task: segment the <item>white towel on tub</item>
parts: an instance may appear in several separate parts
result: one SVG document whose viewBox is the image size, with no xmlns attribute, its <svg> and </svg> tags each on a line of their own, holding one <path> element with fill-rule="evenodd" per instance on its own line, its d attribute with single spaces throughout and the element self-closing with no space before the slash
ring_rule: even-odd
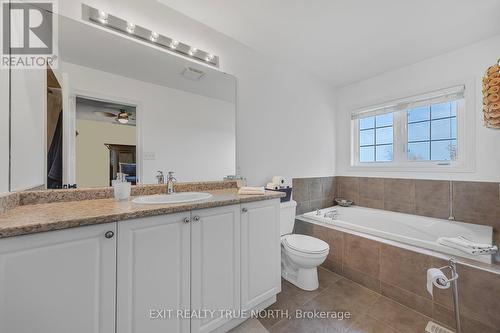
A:
<svg viewBox="0 0 500 333">
<path fill-rule="evenodd" d="M 492 245 L 486 244 L 475 243 L 463 237 L 459 236 L 459 237 L 448 238 L 446 237 L 442 237 L 437 240 L 438 243 L 444 246 L 450 247 L 472 255 L 490 254 L 497 251 L 498 249 L 497 247 Z"/>
</svg>

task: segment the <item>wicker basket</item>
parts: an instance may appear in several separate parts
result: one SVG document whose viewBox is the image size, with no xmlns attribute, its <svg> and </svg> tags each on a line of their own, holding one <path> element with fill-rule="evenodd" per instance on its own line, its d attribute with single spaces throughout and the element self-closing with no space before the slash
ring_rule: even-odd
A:
<svg viewBox="0 0 500 333">
<path fill-rule="evenodd" d="M 500 129 L 500 60 L 494 65 L 489 67 L 485 74 L 483 78 L 483 105 L 484 123 L 486 127 Z"/>
</svg>

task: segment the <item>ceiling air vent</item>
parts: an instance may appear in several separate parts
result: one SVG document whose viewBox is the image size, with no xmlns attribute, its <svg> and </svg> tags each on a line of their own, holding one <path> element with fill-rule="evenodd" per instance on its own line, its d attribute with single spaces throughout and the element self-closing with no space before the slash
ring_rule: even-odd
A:
<svg viewBox="0 0 500 333">
<path fill-rule="evenodd" d="M 184 77 L 190 80 L 197 81 L 201 79 L 205 74 L 206 73 L 201 70 L 190 67 L 187 67 L 183 70 L 182 75 Z"/>
</svg>

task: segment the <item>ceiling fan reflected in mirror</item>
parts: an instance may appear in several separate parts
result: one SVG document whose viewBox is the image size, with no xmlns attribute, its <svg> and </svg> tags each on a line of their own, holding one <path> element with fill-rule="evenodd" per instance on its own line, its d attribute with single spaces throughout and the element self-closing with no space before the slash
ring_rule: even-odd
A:
<svg viewBox="0 0 500 333">
<path fill-rule="evenodd" d="M 134 118 L 130 114 L 124 110 L 119 110 L 119 112 L 98 111 L 95 111 L 94 114 L 105 117 L 110 118 L 115 118 L 116 121 L 122 124 L 126 124 L 130 122 L 128 121 Z"/>
<path fill-rule="evenodd" d="M 129 114 L 125 111 L 121 110 L 117 117 L 117 121 L 122 124 L 127 124 L 129 121 Z"/>
</svg>

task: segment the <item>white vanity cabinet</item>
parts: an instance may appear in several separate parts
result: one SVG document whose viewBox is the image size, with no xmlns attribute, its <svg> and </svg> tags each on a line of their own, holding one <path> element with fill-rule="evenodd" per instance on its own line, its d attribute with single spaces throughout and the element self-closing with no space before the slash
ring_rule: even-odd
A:
<svg viewBox="0 0 500 333">
<path fill-rule="evenodd" d="M 226 206 L 150 217 L 23 236 L 0 239 L 0 332 L 17 333 L 166 333 L 194 333 L 225 332 L 241 321 L 233 318 L 242 311 L 271 304 L 280 287 L 279 198 L 239 205 Z M 204 310 L 216 311 L 210 314 Z M 227 311 L 223 316 L 220 310 Z"/>
<path fill-rule="evenodd" d="M 242 310 L 249 310 L 266 300 L 274 296 L 281 291 L 281 248 L 279 224 L 279 216 L 280 210 L 279 200 L 270 200 L 266 201 L 260 201 L 242 204 L 241 227 L 242 242 L 241 243 L 241 284 L 242 306 Z"/>
<path fill-rule="evenodd" d="M 115 333 L 115 292 L 116 270 L 116 223 L 109 223 L 64 230 L 0 239 L 0 332 L 11 333 Z"/>
<path fill-rule="evenodd" d="M 222 313 L 218 310 L 236 311 L 240 310 L 240 205 L 233 205 L 196 211 L 192 211 L 191 234 L 191 309 L 195 311 L 203 311 L 207 310 L 214 311 L 214 315 L 209 315 L 204 318 L 193 318 L 191 322 L 191 333 L 207 333 L 215 330 L 231 320 L 231 315 Z"/>
<path fill-rule="evenodd" d="M 117 223 L 118 232 L 117 257 L 117 332 L 124 333 L 159 332 L 173 332 L 186 333 L 190 332 L 190 319 L 184 320 L 175 313 L 168 310 L 190 309 L 190 212 L 174 214 L 163 215 L 125 221 Z"/>
</svg>

